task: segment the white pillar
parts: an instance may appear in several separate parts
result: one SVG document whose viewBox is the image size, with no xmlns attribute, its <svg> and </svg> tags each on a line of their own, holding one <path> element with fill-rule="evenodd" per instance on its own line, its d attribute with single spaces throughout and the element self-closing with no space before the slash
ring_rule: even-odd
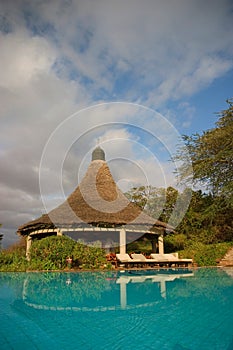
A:
<svg viewBox="0 0 233 350">
<path fill-rule="evenodd" d="M 59 228 L 57 231 L 57 236 L 62 236 L 63 234 L 61 230 Z"/>
<path fill-rule="evenodd" d="M 121 282 L 120 285 L 120 299 L 121 309 L 126 309 L 127 303 L 127 287 L 125 282 Z"/>
<path fill-rule="evenodd" d="M 30 258 L 30 250 L 32 242 L 32 238 L 29 234 L 29 236 L 27 236 L 26 241 L 26 258 L 29 262 Z"/>
<path fill-rule="evenodd" d="M 160 288 L 161 296 L 164 298 L 166 298 L 166 281 L 161 281 L 160 284 Z"/>
<path fill-rule="evenodd" d="M 126 231 L 123 227 L 120 231 L 120 254 L 125 254 L 126 252 Z"/>
<path fill-rule="evenodd" d="M 164 246 L 163 235 L 160 235 L 158 238 L 159 253 L 162 254 L 164 254 Z"/>
</svg>

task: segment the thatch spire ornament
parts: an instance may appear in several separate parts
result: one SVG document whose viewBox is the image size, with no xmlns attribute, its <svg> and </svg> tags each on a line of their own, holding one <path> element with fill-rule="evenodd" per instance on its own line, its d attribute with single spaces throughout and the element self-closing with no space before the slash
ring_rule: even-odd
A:
<svg viewBox="0 0 233 350">
<path fill-rule="evenodd" d="M 105 161 L 105 153 L 101 147 L 99 146 L 97 146 L 92 153 L 92 161 L 96 160 L 100 160 Z"/>
</svg>

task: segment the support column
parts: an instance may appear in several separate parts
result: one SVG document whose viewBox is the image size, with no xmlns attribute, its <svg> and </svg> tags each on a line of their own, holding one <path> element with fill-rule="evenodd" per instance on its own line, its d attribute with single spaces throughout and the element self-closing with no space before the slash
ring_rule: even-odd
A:
<svg viewBox="0 0 233 350">
<path fill-rule="evenodd" d="M 61 230 L 59 228 L 57 231 L 57 236 L 62 236 L 63 234 Z"/>
<path fill-rule="evenodd" d="M 29 234 L 29 236 L 27 236 L 26 241 L 26 258 L 29 262 L 30 258 L 30 250 L 32 242 L 32 238 Z"/>
<path fill-rule="evenodd" d="M 125 254 L 126 252 L 126 231 L 123 227 L 120 231 L 119 237 L 120 249 L 120 254 Z"/>
<path fill-rule="evenodd" d="M 159 253 L 160 254 L 164 254 L 164 244 L 163 235 L 160 235 L 158 238 Z"/>
</svg>

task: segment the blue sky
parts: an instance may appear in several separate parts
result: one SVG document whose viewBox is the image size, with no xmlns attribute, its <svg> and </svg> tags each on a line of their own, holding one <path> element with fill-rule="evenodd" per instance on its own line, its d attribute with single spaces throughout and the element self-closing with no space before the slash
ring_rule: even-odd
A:
<svg viewBox="0 0 233 350">
<path fill-rule="evenodd" d="M 140 184 L 151 184 L 155 186 L 176 185 L 173 171 L 177 165 L 169 161 L 182 134 L 191 134 L 212 128 L 217 119 L 215 113 L 227 108 L 226 100 L 233 97 L 233 4 L 231 0 L 172 0 L 117 0 L 58 0 L 46 1 L 8 0 L 0 3 L 0 65 L 1 69 L 0 92 L 0 165 L 1 169 L 0 190 L 0 221 L 3 225 L 0 231 L 4 233 L 4 246 L 16 240 L 15 232 L 18 226 L 40 215 L 63 200 L 76 186 L 84 174 L 89 163 L 92 150 L 98 142 L 104 149 L 115 178 L 123 189 Z"/>
</svg>

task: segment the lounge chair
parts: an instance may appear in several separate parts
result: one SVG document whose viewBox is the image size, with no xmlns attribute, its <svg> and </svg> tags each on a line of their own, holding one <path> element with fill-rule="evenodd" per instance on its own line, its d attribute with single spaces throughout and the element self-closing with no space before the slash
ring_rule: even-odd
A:
<svg viewBox="0 0 233 350">
<path fill-rule="evenodd" d="M 151 258 L 155 260 L 161 265 L 168 265 L 169 267 L 173 265 L 179 266 L 183 266 L 183 265 L 187 266 L 193 263 L 193 260 L 191 259 L 180 259 L 174 255 L 172 254 L 150 254 Z"/>
<path fill-rule="evenodd" d="M 127 266 L 131 265 L 135 264 L 135 261 L 128 255 L 130 254 L 122 254 L 118 253 L 117 255 L 116 253 L 116 258 L 118 263 L 121 264 L 122 264 L 126 267 L 129 267 Z"/>
<path fill-rule="evenodd" d="M 146 258 L 143 254 L 137 254 L 133 253 L 135 254 L 131 254 L 132 259 L 139 262 L 142 265 L 149 265 L 147 264 L 151 265 L 157 263 L 157 261 L 155 259 L 151 258 L 150 259 Z"/>
<path fill-rule="evenodd" d="M 178 256 L 176 257 L 172 254 L 164 254 L 170 261 L 174 261 L 174 262 L 176 265 L 181 266 L 186 265 L 184 266 L 192 265 L 193 261 L 192 259 L 186 259 L 178 258 Z"/>
<path fill-rule="evenodd" d="M 152 263 L 153 261 L 153 259 L 146 259 L 146 257 L 142 254 L 131 254 L 131 258 L 129 255 L 130 254 L 116 254 L 116 257 L 119 264 L 122 264 L 126 266 L 124 267 L 133 266 L 137 266 L 142 267 L 148 263 Z"/>
</svg>

